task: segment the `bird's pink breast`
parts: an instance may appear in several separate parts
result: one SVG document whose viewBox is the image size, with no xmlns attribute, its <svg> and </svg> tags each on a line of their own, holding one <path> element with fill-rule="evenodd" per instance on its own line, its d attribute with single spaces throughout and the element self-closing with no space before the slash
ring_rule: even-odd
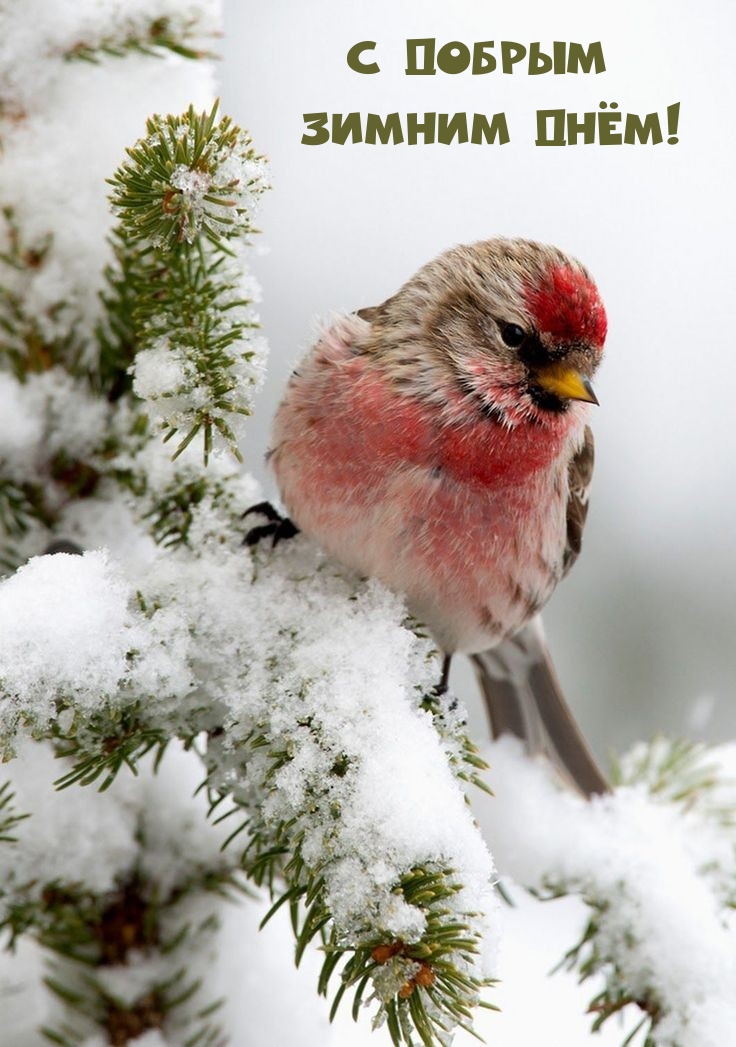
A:
<svg viewBox="0 0 736 1047">
<path fill-rule="evenodd" d="M 512 430 L 480 415 L 469 400 L 467 420 L 441 424 L 439 409 L 401 393 L 364 355 L 352 355 L 338 343 L 321 343 L 292 382 L 277 415 L 272 462 L 286 507 L 299 527 L 343 563 L 407 595 L 411 610 L 427 623 L 445 649 L 479 649 L 491 645 L 503 631 L 520 626 L 548 596 L 560 572 L 565 530 L 566 464 L 571 422 L 561 417 L 556 427 L 518 426 Z M 452 417 L 459 419 L 457 402 Z"/>
<path fill-rule="evenodd" d="M 510 429 L 490 419 L 482 418 L 465 425 L 448 427 L 439 434 L 439 463 L 456 481 L 495 489 L 522 484 L 533 474 L 549 465 L 559 454 L 567 435 L 567 427 L 564 423 L 551 430 L 529 423 Z"/>
<path fill-rule="evenodd" d="M 370 468 L 382 470 L 393 465 L 419 465 L 443 472 L 457 482 L 496 489 L 506 485 L 519 483 L 557 457 L 566 438 L 568 426 L 563 422 L 553 429 L 543 429 L 531 423 L 510 429 L 479 414 L 467 397 L 463 397 L 465 420 L 462 424 L 441 424 L 438 408 L 412 397 L 401 395 L 385 376 L 366 370 L 360 374 L 356 360 L 354 377 L 345 382 L 345 391 L 336 404 L 327 422 L 331 435 L 322 448 L 322 453 L 336 468 L 341 460 L 352 473 L 356 455 L 361 456 Z"/>
</svg>

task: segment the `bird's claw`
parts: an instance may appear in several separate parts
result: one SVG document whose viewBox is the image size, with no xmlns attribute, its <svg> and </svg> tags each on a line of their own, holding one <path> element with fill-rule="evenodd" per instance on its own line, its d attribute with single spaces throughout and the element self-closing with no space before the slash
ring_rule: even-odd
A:
<svg viewBox="0 0 736 1047">
<path fill-rule="evenodd" d="M 273 506 L 270 502 L 264 501 L 248 508 L 242 515 L 242 519 L 251 514 L 258 514 L 264 516 L 268 522 L 253 528 L 246 533 L 242 543 L 249 546 L 255 546 L 262 540 L 270 536 L 272 540 L 271 547 L 275 548 L 279 541 L 289 539 L 299 533 L 299 528 L 287 517 L 282 516 Z"/>
<path fill-rule="evenodd" d="M 449 689 L 449 678 L 452 655 L 444 655 L 443 659 L 441 676 L 438 682 L 435 686 L 432 691 L 433 696 L 438 699 L 445 699 Z M 457 699 L 451 696 L 447 701 L 449 710 L 452 711 L 457 707 Z"/>
</svg>

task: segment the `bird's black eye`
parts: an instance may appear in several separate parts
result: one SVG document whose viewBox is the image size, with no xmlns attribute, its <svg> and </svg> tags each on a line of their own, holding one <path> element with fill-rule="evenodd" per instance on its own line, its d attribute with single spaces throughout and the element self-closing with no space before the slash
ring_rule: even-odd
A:
<svg viewBox="0 0 736 1047">
<path fill-rule="evenodd" d="M 512 323 L 508 323 L 502 326 L 501 335 L 503 340 L 506 345 L 514 348 L 520 346 L 526 337 L 526 332 L 519 325 Z"/>
</svg>

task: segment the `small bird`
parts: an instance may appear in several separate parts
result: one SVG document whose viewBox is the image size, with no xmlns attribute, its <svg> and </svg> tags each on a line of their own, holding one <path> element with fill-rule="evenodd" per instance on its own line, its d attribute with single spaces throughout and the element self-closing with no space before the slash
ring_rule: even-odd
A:
<svg viewBox="0 0 736 1047">
<path fill-rule="evenodd" d="M 583 265 L 557 248 L 522 239 L 496 238 L 449 250 L 422 268 L 382 305 L 337 318 L 320 336 L 291 378 L 276 416 L 269 458 L 291 519 L 257 528 L 254 534 L 304 532 L 343 564 L 405 595 L 410 612 L 427 625 L 445 655 L 441 689 L 446 687 L 450 656 L 459 651 L 472 656 L 495 734 L 510 732 L 525 740 L 530 752 L 544 752 L 585 796 L 608 788 L 566 705 L 545 644 L 537 614 L 579 555 L 593 464 L 593 438 L 587 422 L 590 404 L 598 403 L 590 383 L 601 358 L 607 327 L 605 310 L 594 282 Z"/>
</svg>

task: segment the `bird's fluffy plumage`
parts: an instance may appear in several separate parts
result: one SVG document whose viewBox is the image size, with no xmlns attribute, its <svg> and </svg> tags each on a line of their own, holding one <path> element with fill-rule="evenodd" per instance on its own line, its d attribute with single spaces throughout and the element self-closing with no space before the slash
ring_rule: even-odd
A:
<svg viewBox="0 0 736 1047">
<path fill-rule="evenodd" d="M 605 311 L 587 270 L 558 249 L 523 240 L 497 239 L 451 250 L 424 267 L 383 305 L 336 320 L 317 341 L 292 377 L 276 418 L 271 459 L 284 502 L 296 524 L 345 564 L 406 594 L 411 610 L 428 625 L 445 651 L 482 651 L 518 630 L 545 602 L 579 550 L 592 458 L 592 441 L 586 425 L 588 405 L 559 395 L 549 376 L 561 367 L 571 369 L 587 382 L 599 362 L 605 331 Z"/>
</svg>

